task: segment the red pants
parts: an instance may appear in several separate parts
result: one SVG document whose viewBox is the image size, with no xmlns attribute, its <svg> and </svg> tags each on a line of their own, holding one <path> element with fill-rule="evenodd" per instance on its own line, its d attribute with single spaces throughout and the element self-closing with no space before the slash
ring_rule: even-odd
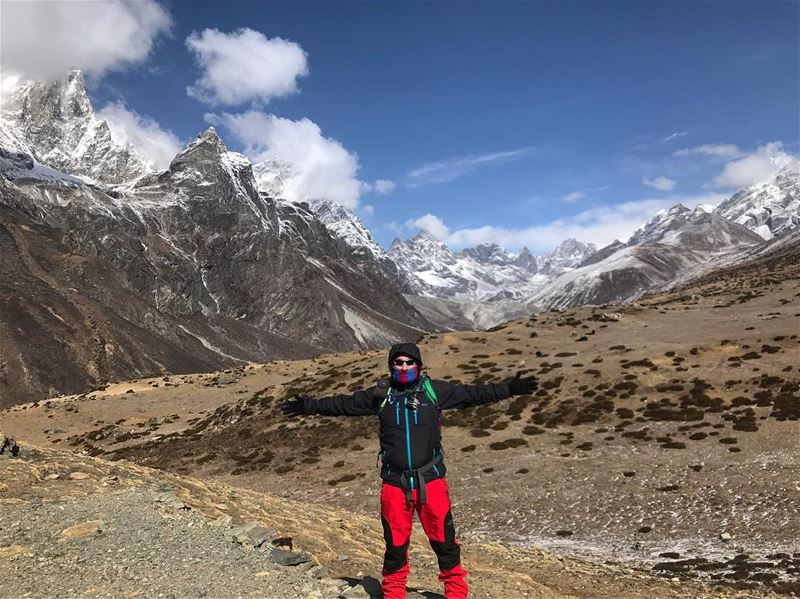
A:
<svg viewBox="0 0 800 599">
<path fill-rule="evenodd" d="M 437 557 L 440 571 L 439 580 L 444 583 L 445 599 L 466 599 L 468 591 L 467 572 L 460 564 L 460 547 L 455 537 L 455 530 L 450 508 L 449 488 L 446 479 L 440 478 L 426 484 L 427 502 L 419 504 L 417 490 L 412 490 L 412 501 L 408 504 L 402 488 L 384 483 L 381 492 L 381 516 L 386 544 L 382 588 L 385 599 L 402 599 L 406 597 L 406 584 L 409 572 L 408 553 L 414 510 L 418 513 L 421 524 Z"/>
</svg>

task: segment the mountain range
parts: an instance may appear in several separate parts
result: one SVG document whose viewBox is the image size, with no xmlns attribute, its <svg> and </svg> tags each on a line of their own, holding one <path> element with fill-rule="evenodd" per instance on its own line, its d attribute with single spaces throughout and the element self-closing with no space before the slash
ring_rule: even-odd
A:
<svg viewBox="0 0 800 599">
<path fill-rule="evenodd" d="M 426 232 L 394 243 L 385 252 L 356 215 L 323 197 L 307 202 L 286 202 L 283 191 L 292 177 L 291 166 L 276 156 L 253 165 L 245 156 L 228 150 L 213 128 L 204 131 L 176 155 L 166 170 L 154 170 L 132 147 L 115 142 L 107 124 L 95 114 L 79 70 L 53 82 L 27 82 L 4 100 L 0 129 L 0 406 L 30 398 L 82 391 L 116 380 L 161 373 L 198 371 L 269 359 L 313 356 L 321 352 L 366 349 L 444 329 L 485 328 L 532 311 L 631 300 L 685 280 L 686 273 L 702 274 L 727 260 L 742 260 L 769 239 L 784 237 L 800 223 L 800 168 L 794 160 L 768 181 L 741 191 L 714 209 L 675 206 L 655 216 L 628 239 L 600 248 L 569 238 L 547 255 L 535 256 L 526 248 L 513 254 L 493 243 L 455 252 Z"/>
<path fill-rule="evenodd" d="M 435 327 L 403 298 L 405 288 L 385 274 L 386 265 L 335 237 L 306 203 L 289 203 L 259 191 L 248 159 L 228 150 L 212 128 L 204 132 L 175 157 L 165 172 L 152 172 L 131 148 L 116 145 L 92 110 L 80 72 L 56 82 L 24 86 L 13 110 L 3 113 L 0 194 L 0 404 L 14 403 L 30 397 L 82 391 L 115 380 L 162 372 L 189 372 L 262 360 L 316 355 L 321 352 L 374 347 L 401 338 L 414 338 Z"/>
</svg>

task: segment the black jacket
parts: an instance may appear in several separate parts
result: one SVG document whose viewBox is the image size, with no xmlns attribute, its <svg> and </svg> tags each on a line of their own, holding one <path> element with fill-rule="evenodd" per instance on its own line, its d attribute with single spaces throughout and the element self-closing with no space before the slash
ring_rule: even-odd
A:
<svg viewBox="0 0 800 599">
<path fill-rule="evenodd" d="M 409 388 L 402 388 L 392 385 L 388 394 L 380 393 L 376 387 L 358 391 L 351 395 L 337 395 L 316 400 L 303 399 L 304 413 L 332 416 L 355 416 L 378 415 L 380 424 L 380 443 L 383 466 L 381 472 L 382 480 L 399 487 L 402 473 L 420 469 L 436 458 L 442 456 L 441 435 L 441 410 L 470 407 L 511 397 L 508 384 L 460 385 L 440 380 L 430 380 L 437 398 L 436 406 L 431 402 L 420 384 Z M 445 461 L 441 461 L 422 474 L 426 482 L 444 476 L 446 472 Z"/>
</svg>

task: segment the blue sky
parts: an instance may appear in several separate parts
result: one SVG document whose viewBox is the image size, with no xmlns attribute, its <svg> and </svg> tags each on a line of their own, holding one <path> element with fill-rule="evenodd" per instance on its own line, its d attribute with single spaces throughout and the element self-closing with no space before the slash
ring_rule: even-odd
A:
<svg viewBox="0 0 800 599">
<path fill-rule="evenodd" d="M 739 187 L 765 178 L 800 149 L 800 5 L 796 2 L 444 2 L 438 3 L 148 2 L 104 4 L 117 24 L 132 18 L 137 27 L 127 36 L 122 25 L 115 36 L 91 30 L 93 21 L 66 2 L 46 19 L 57 34 L 87 27 L 74 45 L 95 39 L 96 53 L 72 51 L 69 40 L 54 42 L 39 18 L 23 38 L 30 9 L 12 11 L 4 1 L 2 66 L 32 76 L 54 76 L 41 69 L 77 67 L 87 70 L 93 103 L 133 141 L 149 137 L 164 156 L 213 123 L 231 150 L 244 151 L 254 160 L 278 153 L 297 167 L 296 198 L 329 193 L 360 215 L 382 246 L 426 228 L 456 249 L 487 240 L 542 253 L 569 235 L 601 244 L 627 235 L 656 211 L 675 203 L 719 202 Z M 38 65 L 23 46 L 32 35 L 38 45 Z M 227 64 L 218 57 L 223 48 L 235 61 Z"/>
</svg>

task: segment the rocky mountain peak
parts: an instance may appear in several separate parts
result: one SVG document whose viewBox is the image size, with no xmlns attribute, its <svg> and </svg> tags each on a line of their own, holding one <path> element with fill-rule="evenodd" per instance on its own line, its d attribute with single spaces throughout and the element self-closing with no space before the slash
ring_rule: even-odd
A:
<svg viewBox="0 0 800 599">
<path fill-rule="evenodd" d="M 214 127 L 210 127 L 187 145 L 185 149 L 178 153 L 170 164 L 169 171 L 175 173 L 193 171 L 198 180 L 211 181 L 213 176 L 226 173 L 230 175 L 246 179 L 247 184 L 254 187 L 255 183 L 253 179 L 252 167 L 248 159 L 242 154 L 228 151 L 224 143 L 217 133 Z"/>
<path fill-rule="evenodd" d="M 3 106 L 3 125 L 10 137 L 29 150 L 32 156 L 40 163 L 69 175 L 77 175 L 95 182 L 111 184 L 126 184 L 148 172 L 148 168 L 133 148 L 114 142 L 107 123 L 97 118 L 86 89 L 83 73 L 77 69 L 54 81 L 28 81 L 17 86 Z"/>
<path fill-rule="evenodd" d="M 216 159 L 226 153 L 227 149 L 224 143 L 217 133 L 215 127 L 209 127 L 186 146 L 186 148 L 177 155 L 174 160 L 185 159 L 188 157 L 195 159 Z"/>
<path fill-rule="evenodd" d="M 397 265 L 405 271 L 436 270 L 439 266 L 452 264 L 456 263 L 456 257 L 444 242 L 425 231 L 421 231 L 418 235 L 404 241 L 395 239 L 391 245 L 388 254 Z"/>
<path fill-rule="evenodd" d="M 463 249 L 459 256 L 469 257 L 481 264 L 509 264 L 510 258 L 506 251 L 498 245 L 494 243 L 483 243 L 471 248 Z"/>
<path fill-rule="evenodd" d="M 537 259 L 530 251 L 527 247 L 523 247 L 519 254 L 514 257 L 513 263 L 517 266 L 532 274 L 536 274 L 538 271 L 538 263 Z"/>
<path fill-rule="evenodd" d="M 65 112 L 65 116 L 83 117 L 94 115 L 94 112 L 86 87 L 85 79 L 82 71 L 78 70 L 73 70 L 66 76 L 61 84 L 58 83 L 54 84 L 60 93 L 60 97 L 62 108 Z"/>
<path fill-rule="evenodd" d="M 591 243 L 584 243 L 572 238 L 568 238 L 562 242 L 549 253 L 542 257 L 539 267 L 539 272 L 550 275 L 555 275 L 560 274 L 576 267 L 597 250 L 595 244 Z"/>
<path fill-rule="evenodd" d="M 210 127 L 200 134 L 175 156 L 166 172 L 145 177 L 137 183 L 136 187 L 149 193 L 170 193 L 179 188 L 196 201 L 213 202 L 220 206 L 220 210 L 232 210 L 242 218 L 245 213 L 248 217 L 255 216 L 268 229 L 266 203 L 257 190 L 251 163 L 244 155 L 228 150 L 214 128 Z"/>
<path fill-rule="evenodd" d="M 12 95 L 12 99 L 16 106 L 10 107 L 20 109 L 23 119 L 30 119 L 39 122 L 47 118 L 65 119 L 74 118 L 83 119 L 93 117 L 94 111 L 86 89 L 85 81 L 82 71 L 74 70 L 54 81 L 32 81 L 20 86 L 16 94 Z"/>
<path fill-rule="evenodd" d="M 640 228 L 635 231 L 630 238 L 628 244 L 633 245 L 644 243 L 652 243 L 657 241 L 664 237 L 668 232 L 673 231 L 679 228 L 691 218 L 694 212 L 682 204 L 679 203 L 668 209 L 659 211 L 653 218 Z"/>
<path fill-rule="evenodd" d="M 375 240 L 358 216 L 339 204 L 328 200 L 317 200 L 309 203 L 311 210 L 317 217 L 337 238 L 342 240 L 349 246 L 355 249 L 365 248 L 377 258 L 382 259 L 386 257 L 386 253 Z"/>
</svg>

